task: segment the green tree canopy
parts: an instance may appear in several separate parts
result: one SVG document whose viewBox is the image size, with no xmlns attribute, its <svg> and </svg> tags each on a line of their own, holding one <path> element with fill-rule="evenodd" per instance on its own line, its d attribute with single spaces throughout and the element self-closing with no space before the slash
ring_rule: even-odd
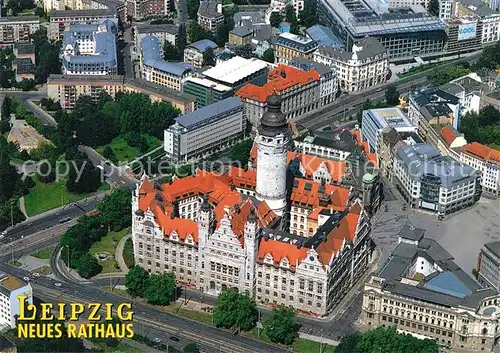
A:
<svg viewBox="0 0 500 353">
<path fill-rule="evenodd" d="M 150 276 L 147 288 L 144 293 L 144 297 L 147 299 L 148 303 L 155 305 L 167 305 L 171 302 L 174 292 L 176 279 L 174 274 L 170 273 L 164 273 L 162 274 L 154 274 Z"/>
<path fill-rule="evenodd" d="M 274 63 L 275 62 L 275 58 L 274 51 L 272 48 L 268 48 L 263 54 L 261 58 L 261 59 L 270 63 Z"/>
<path fill-rule="evenodd" d="M 484 68 L 494 70 L 500 67 L 500 42 L 498 42 L 493 46 L 485 47 L 482 54 L 478 59 L 474 65 L 474 67 L 476 70 Z"/>
<path fill-rule="evenodd" d="M 500 144 L 500 112 L 491 106 L 486 106 L 479 111 L 479 113 L 469 112 L 462 117 L 460 121 L 459 130 L 463 133 L 468 142 L 478 142 L 485 145 L 492 144 Z"/>
<path fill-rule="evenodd" d="M 197 344 L 193 342 L 194 343 L 188 343 L 188 344 L 184 346 L 183 351 L 185 353 L 198 353 L 200 352 Z"/>
<path fill-rule="evenodd" d="M 308 28 L 316 24 L 317 24 L 318 20 L 317 9 L 317 0 L 309 0 L 304 2 L 304 8 L 299 14 L 300 24 Z"/>
<path fill-rule="evenodd" d="M 80 276 L 87 279 L 92 277 L 96 275 L 101 272 L 102 268 L 97 259 L 91 254 L 87 252 L 78 259 L 76 264 L 76 268 Z"/>
<path fill-rule="evenodd" d="M 14 194 L 16 184 L 20 178 L 20 176 L 17 172 L 15 167 L 10 164 L 10 148 L 8 143 L 4 136 L 0 136 L 0 202 L 5 201 L 11 198 Z"/>
<path fill-rule="evenodd" d="M 273 310 L 271 315 L 269 319 L 265 321 L 263 326 L 266 333 L 272 342 L 285 344 L 288 345 L 292 343 L 294 339 L 295 335 L 295 313 L 292 307 L 286 307 L 282 305 L 278 308 Z"/>
<path fill-rule="evenodd" d="M 246 331 L 252 329 L 256 324 L 258 313 L 256 307 L 255 301 L 245 294 L 230 290 L 226 290 L 219 294 L 216 306 L 215 307 L 213 313 L 214 324 L 218 327 L 231 328 L 235 328 Z"/>
<path fill-rule="evenodd" d="M 200 4 L 200 0 L 187 0 L 187 7 L 188 15 L 189 19 L 197 19 L 197 14 Z"/>
<path fill-rule="evenodd" d="M 101 175 L 99 170 L 94 166 L 90 160 L 87 159 L 83 160 L 77 160 L 72 162 L 69 169 L 68 178 L 66 184 L 68 191 L 76 193 L 88 193 L 96 191 L 100 187 L 101 183 Z"/>
<path fill-rule="evenodd" d="M 104 221 L 114 232 L 130 226 L 132 221 L 131 216 L 132 209 L 131 208 L 131 191 L 126 188 L 120 188 L 115 190 L 104 198 L 96 208 L 102 212 L 102 217 Z"/>
<path fill-rule="evenodd" d="M 193 21 L 189 26 L 188 31 L 188 35 L 191 43 L 199 41 L 205 39 L 214 40 L 212 32 L 208 31 L 204 29 L 195 21 Z"/>
<path fill-rule="evenodd" d="M 213 49 L 210 47 L 208 47 L 205 51 L 203 55 L 203 66 L 215 66 L 215 59 Z"/>
<path fill-rule="evenodd" d="M 449 82 L 455 79 L 466 75 L 472 72 L 467 62 L 466 63 L 458 64 L 445 67 L 438 67 L 433 69 L 431 73 L 427 76 L 427 80 L 434 86 L 439 86 Z"/>
<path fill-rule="evenodd" d="M 272 11 L 270 18 L 270 22 L 271 26 L 277 28 L 279 24 L 283 21 L 283 17 L 280 12 L 276 11 L 274 11 L 273 13 Z"/>
<path fill-rule="evenodd" d="M 244 167 L 248 165 L 248 162 L 250 154 L 251 149 L 253 145 L 253 141 L 250 139 L 248 139 L 241 142 L 235 144 L 232 148 L 230 152 L 230 157 L 232 161 L 236 162 L 236 161 L 240 163 L 241 167 Z"/>
<path fill-rule="evenodd" d="M 125 278 L 125 284 L 128 293 L 134 297 L 143 297 L 149 285 L 149 275 L 145 269 L 139 266 L 134 266 L 127 274 Z"/>
<path fill-rule="evenodd" d="M 388 105 L 395 106 L 399 104 L 399 93 L 396 86 L 391 84 L 391 85 L 388 86 L 385 91 L 385 99 Z"/>
</svg>

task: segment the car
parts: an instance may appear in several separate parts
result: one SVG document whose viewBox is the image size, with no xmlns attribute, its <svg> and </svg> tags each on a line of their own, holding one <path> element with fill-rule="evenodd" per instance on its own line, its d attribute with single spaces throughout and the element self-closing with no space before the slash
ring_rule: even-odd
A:
<svg viewBox="0 0 500 353">
<path fill-rule="evenodd" d="M 6 236 L 8 231 L 6 230 L 2 231 L 0 234 L 0 238 L 2 238 Z"/>
<path fill-rule="evenodd" d="M 33 272 L 32 276 L 33 274 L 33 277 L 40 277 L 40 274 L 36 272 Z"/>
<path fill-rule="evenodd" d="M 61 219 L 57 222 L 60 224 L 65 223 L 71 220 L 71 217 L 66 217 Z"/>
<path fill-rule="evenodd" d="M 30 281 L 30 277 L 26 276 L 22 278 L 24 279 L 24 280 L 28 282 Z"/>
<path fill-rule="evenodd" d="M 178 338 L 174 336 L 170 336 L 170 340 L 174 341 L 175 342 L 179 342 L 179 338 Z"/>
<path fill-rule="evenodd" d="M 162 342 L 162 340 L 160 338 L 156 337 L 153 339 L 154 342 L 158 344 Z"/>
<path fill-rule="evenodd" d="M 97 168 L 101 170 L 102 172 L 104 169 L 105 168 L 101 165 L 97 165 Z"/>
<path fill-rule="evenodd" d="M 60 282 L 56 282 L 55 284 L 54 282 L 54 286 L 58 287 L 62 287 L 62 284 Z"/>
</svg>

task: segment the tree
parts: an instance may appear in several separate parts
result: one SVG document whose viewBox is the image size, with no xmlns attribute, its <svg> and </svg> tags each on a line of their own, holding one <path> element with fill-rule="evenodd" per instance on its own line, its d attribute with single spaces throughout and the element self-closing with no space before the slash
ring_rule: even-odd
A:
<svg viewBox="0 0 500 353">
<path fill-rule="evenodd" d="M 498 42 L 493 46 L 485 47 L 482 54 L 476 62 L 474 66 L 475 70 L 484 68 L 492 70 L 496 70 L 500 65 L 500 42 Z"/>
<path fill-rule="evenodd" d="M 292 343 L 294 339 L 295 333 L 295 313 L 292 307 L 286 307 L 282 305 L 278 308 L 273 310 L 270 318 L 265 322 L 263 326 L 266 333 L 269 338 L 272 342 L 285 344 L 288 345 Z"/>
<path fill-rule="evenodd" d="M 13 16 L 17 16 L 22 10 L 28 9 L 32 9 L 36 7 L 36 3 L 30 0 L 9 0 L 7 4 L 6 3 L 6 8 L 10 11 Z"/>
<path fill-rule="evenodd" d="M 173 45 L 169 42 L 167 40 L 164 44 L 164 59 L 167 61 L 177 61 L 181 60 L 181 52 Z"/>
<path fill-rule="evenodd" d="M 472 72 L 467 62 L 454 65 L 450 66 L 444 68 L 440 67 L 433 69 L 431 73 L 427 76 L 427 80 L 434 86 L 439 86 L 449 82 L 457 78 L 462 77 Z"/>
<path fill-rule="evenodd" d="M 498 144 L 500 140 L 500 112 L 491 106 L 486 106 L 479 111 L 479 113 L 471 112 L 466 113 L 461 119 L 459 127 L 460 132 L 464 133 L 466 139 L 470 142 L 478 142 L 482 144 Z"/>
<path fill-rule="evenodd" d="M 76 265 L 77 266 L 77 270 L 80 276 L 87 279 L 96 275 L 102 271 L 102 267 L 94 256 L 87 252 L 79 259 Z"/>
<path fill-rule="evenodd" d="M 428 6 L 428 12 L 433 15 L 437 17 L 439 17 L 439 10 L 440 6 L 439 4 L 439 0 L 430 0 Z"/>
<path fill-rule="evenodd" d="M 148 287 L 149 283 L 149 275 L 145 269 L 139 266 L 134 266 L 127 274 L 125 278 L 125 285 L 129 294 L 134 297 L 143 297 Z"/>
<path fill-rule="evenodd" d="M 31 149 L 30 155 L 33 160 L 51 160 L 57 158 L 57 150 L 55 146 L 50 142 L 46 141 L 47 142 L 41 142 L 38 146 L 38 147 L 32 150 Z"/>
<path fill-rule="evenodd" d="M 270 63 L 274 63 L 275 62 L 275 58 L 274 51 L 272 48 L 268 48 L 263 54 L 261 58 L 261 59 Z"/>
<path fill-rule="evenodd" d="M 299 13 L 300 23 L 307 28 L 308 28 L 316 24 L 317 24 L 318 20 L 317 9 L 317 0 L 309 0 L 304 2 L 304 9 Z"/>
<path fill-rule="evenodd" d="M 205 51 L 203 55 L 203 66 L 215 66 L 215 61 L 213 49 L 210 47 L 208 47 Z"/>
<path fill-rule="evenodd" d="M 248 165 L 248 162 L 251 150 L 253 145 L 253 140 L 249 139 L 238 143 L 233 146 L 230 152 L 230 157 L 233 162 L 239 162 L 242 168 Z"/>
<path fill-rule="evenodd" d="M 191 42 L 191 43 L 199 41 L 205 39 L 213 40 L 213 36 L 211 32 L 203 29 L 196 21 L 193 21 L 189 26 L 188 31 L 188 35 Z"/>
<path fill-rule="evenodd" d="M 392 106 L 395 106 L 399 104 L 399 93 L 396 86 L 391 84 L 391 85 L 388 86 L 385 91 L 385 99 L 388 104 Z"/>
<path fill-rule="evenodd" d="M 291 4 L 287 4 L 285 8 L 285 21 L 291 23 L 296 22 L 297 20 L 296 13 L 293 5 Z"/>
<path fill-rule="evenodd" d="M 254 327 L 256 323 L 258 314 L 257 311 L 255 301 L 246 294 L 230 290 L 226 290 L 219 294 L 216 306 L 214 307 L 213 316 L 213 320 L 216 327 L 233 328 L 240 330 L 248 331 Z"/>
<path fill-rule="evenodd" d="M 111 145 L 106 145 L 104 148 L 103 153 L 103 157 L 113 162 L 116 162 L 117 160 L 117 158 L 114 152 L 110 146 Z"/>
<path fill-rule="evenodd" d="M 55 181 L 56 177 L 55 171 L 55 167 L 47 162 L 43 162 L 39 164 L 38 171 L 38 180 L 43 183 L 50 183 Z"/>
<path fill-rule="evenodd" d="M 185 25 L 181 24 L 179 27 L 178 32 L 176 39 L 176 47 L 178 51 L 182 56 L 187 42 L 186 29 Z"/>
<path fill-rule="evenodd" d="M 198 353 L 200 352 L 197 344 L 193 342 L 192 343 L 188 343 L 188 344 L 184 346 L 183 351 L 185 353 Z"/>
<path fill-rule="evenodd" d="M 271 26 L 277 28 L 279 24 L 283 21 L 283 17 L 280 12 L 274 11 L 276 12 L 272 12 L 270 18 L 270 22 Z"/>
<path fill-rule="evenodd" d="M 132 211 L 131 206 L 131 191 L 126 188 L 120 188 L 115 190 L 110 194 L 105 196 L 103 200 L 98 204 L 97 209 L 102 212 L 102 217 L 106 226 L 107 224 L 112 231 L 117 231 L 130 226 L 132 221 L 131 216 Z"/>
<path fill-rule="evenodd" d="M 292 21 L 290 28 L 290 32 L 293 34 L 300 35 L 300 27 L 297 21 L 293 22 Z"/>
<path fill-rule="evenodd" d="M 164 273 L 162 274 L 154 274 L 150 276 L 147 289 L 144 293 L 144 297 L 147 299 L 148 303 L 155 305 L 166 305 L 170 304 L 174 292 L 176 279 L 174 274 L 170 273 Z"/>
<path fill-rule="evenodd" d="M 0 119 L 0 134 L 3 134 L 9 132 L 11 128 L 10 122 L 6 119 Z"/>
<path fill-rule="evenodd" d="M 16 168 L 10 164 L 9 148 L 6 138 L 0 135 L 0 201 L 5 201 L 9 199 L 13 196 L 16 184 L 20 177 L 16 170 Z"/>
<path fill-rule="evenodd" d="M 235 54 L 238 56 L 249 59 L 250 58 L 253 56 L 253 49 L 251 45 L 249 44 L 244 44 L 246 45 L 237 46 L 235 49 Z"/>
<path fill-rule="evenodd" d="M 200 0 L 187 0 L 187 10 L 189 19 L 197 19 L 197 14 L 200 4 Z"/>
<path fill-rule="evenodd" d="M 93 166 L 92 162 L 87 159 L 72 162 L 69 169 L 68 178 L 66 184 L 68 191 L 81 194 L 84 193 L 88 193 L 96 191 L 100 187 L 101 183 L 101 178 L 99 169 Z"/>
</svg>

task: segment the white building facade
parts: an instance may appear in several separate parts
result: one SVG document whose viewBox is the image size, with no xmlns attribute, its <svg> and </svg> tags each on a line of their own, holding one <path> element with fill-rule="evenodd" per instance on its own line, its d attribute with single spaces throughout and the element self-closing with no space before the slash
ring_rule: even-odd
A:
<svg viewBox="0 0 500 353">
<path fill-rule="evenodd" d="M 20 315 L 20 310 L 18 297 L 23 295 L 27 297 L 26 302 L 28 304 L 33 304 L 32 289 L 31 285 L 6 273 L 0 272 L 0 327 L 4 328 L 8 327 L 14 329 L 16 326 L 16 316 Z"/>
<path fill-rule="evenodd" d="M 481 172 L 481 185 L 483 189 L 483 192 L 487 193 L 496 197 L 500 196 L 500 152 L 489 147 L 475 142 L 464 146 L 461 150 L 460 157 L 460 161 Z"/>
</svg>

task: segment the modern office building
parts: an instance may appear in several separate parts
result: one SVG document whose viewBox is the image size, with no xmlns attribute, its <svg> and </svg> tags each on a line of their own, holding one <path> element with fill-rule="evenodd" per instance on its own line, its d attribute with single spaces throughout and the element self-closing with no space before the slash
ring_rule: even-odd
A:
<svg viewBox="0 0 500 353">
<path fill-rule="evenodd" d="M 339 85 L 337 76 L 336 71 L 332 67 L 307 59 L 293 59 L 290 63 L 290 65 L 298 68 L 305 71 L 311 70 L 315 70 L 320 76 L 320 105 L 324 105 L 333 102 L 336 98 L 338 93 Z"/>
<path fill-rule="evenodd" d="M 239 56 L 235 56 L 219 64 L 214 67 L 204 71 L 201 75 L 205 78 L 215 82 L 221 84 L 231 87 L 235 91 L 247 84 L 262 85 L 266 83 L 266 79 L 269 72 L 269 63 L 255 58 L 247 59 Z"/>
<path fill-rule="evenodd" d="M 480 251 L 478 258 L 477 279 L 483 286 L 495 289 L 496 291 L 500 291 L 500 241 L 493 242 L 484 244 L 484 247 Z"/>
<path fill-rule="evenodd" d="M 185 47 L 184 54 L 184 62 L 188 63 L 196 68 L 200 68 L 203 66 L 204 56 L 205 51 L 209 48 L 215 51 L 218 47 L 217 48 L 217 44 L 212 41 L 207 39 L 204 39 L 196 42 L 191 43 Z"/>
<path fill-rule="evenodd" d="M 0 327 L 4 328 L 15 329 L 16 327 L 16 316 L 20 315 L 19 301 L 18 296 L 27 296 L 26 302 L 32 305 L 33 299 L 32 288 L 30 284 L 11 275 L 1 272 L 0 273 Z"/>
<path fill-rule="evenodd" d="M 445 20 L 447 37 L 447 41 L 445 47 L 445 51 L 450 52 L 464 53 L 470 51 L 474 51 L 480 49 L 482 45 L 482 28 L 483 24 L 478 16 L 474 14 L 470 14 L 459 17 L 452 17 Z"/>
<path fill-rule="evenodd" d="M 462 27 L 461 36 L 470 38 L 474 37 L 479 38 L 482 44 L 494 43 L 500 40 L 500 12 L 498 12 L 498 8 L 488 6 L 487 1 L 475 0 L 460 0 L 455 2 L 455 8 L 454 8 L 456 16 L 465 17 L 466 19 L 470 19 L 470 23 Z"/>
<path fill-rule="evenodd" d="M 234 91 L 231 87 L 223 85 L 207 79 L 196 77 L 188 77 L 182 81 L 182 91 L 186 93 L 190 94 L 196 97 L 197 107 L 201 108 L 230 97 L 233 95 Z"/>
<path fill-rule="evenodd" d="M 179 28 L 178 26 L 171 24 L 145 24 L 139 23 L 134 27 L 135 39 L 135 43 L 137 48 L 139 48 L 141 42 L 144 37 L 151 35 L 157 37 L 160 42 L 162 46 L 162 48 L 166 41 L 174 46 L 176 45 Z"/>
<path fill-rule="evenodd" d="M 219 27 L 224 23 L 224 17 L 222 7 L 222 0 L 205 0 L 200 2 L 197 14 L 197 20 L 200 27 L 204 29 L 215 33 Z"/>
<path fill-rule="evenodd" d="M 413 208 L 436 213 L 441 217 L 471 206 L 479 199 L 481 194 L 480 179 L 480 173 L 471 167 L 448 156 L 442 156 L 434 146 L 426 144 L 417 144 L 408 146 L 400 147 L 397 151 L 394 162 L 394 179 L 396 187 L 409 205 Z"/>
<path fill-rule="evenodd" d="M 281 96 L 283 113 L 288 120 L 318 108 L 320 101 L 320 76 L 318 72 L 314 70 L 310 70 L 306 71 L 289 66 L 283 65 L 279 65 L 268 74 L 268 82 L 262 86 L 257 86 L 253 84 L 247 84 L 237 91 L 236 95 L 240 97 L 245 104 L 245 115 L 253 127 L 257 127 L 260 119 L 267 107 L 267 97 L 273 94 L 277 94 Z"/>
<path fill-rule="evenodd" d="M 64 31 L 63 41 L 61 50 L 62 66 L 62 73 L 66 75 L 112 75 L 117 74 L 117 68 L 116 36 L 117 30 L 115 23 L 108 19 L 102 19 L 98 25 L 80 24 L 71 25 L 68 31 Z"/>
<path fill-rule="evenodd" d="M 453 257 L 436 241 L 425 237 L 425 230 L 416 228 L 408 224 L 400 233 L 398 245 L 377 275 L 373 276 L 364 286 L 361 320 L 367 327 L 394 327 L 401 333 L 410 334 L 419 338 L 435 340 L 440 346 L 446 347 L 453 351 L 492 351 L 495 344 L 500 306 L 500 296 L 496 290 L 483 288 L 468 275 L 469 269 L 463 270 L 453 261 Z"/>
<path fill-rule="evenodd" d="M 85 24 L 94 25 L 99 24 L 102 19 L 105 18 L 112 20 L 118 26 L 118 19 L 116 10 L 112 9 L 93 9 L 91 10 L 54 10 L 50 12 L 50 17 L 47 36 L 50 40 L 63 40 L 63 31 L 69 30 L 70 26 L 76 24 Z"/>
<path fill-rule="evenodd" d="M 313 53 L 313 60 L 319 63 L 332 67 L 336 71 L 341 91 L 354 92 L 366 89 L 372 86 L 387 82 L 389 71 L 389 58 L 386 50 L 377 39 L 370 37 L 365 37 L 352 46 L 352 51 L 345 51 L 344 49 L 328 46 L 321 46 Z"/>
<path fill-rule="evenodd" d="M 176 90 L 181 92 L 181 83 L 183 79 L 191 75 L 194 69 L 192 65 L 181 62 L 168 62 L 163 59 L 163 51 L 161 42 L 156 36 L 150 35 L 142 37 L 141 44 L 141 76 L 144 80 Z"/>
<path fill-rule="evenodd" d="M 243 115 L 243 104 L 239 98 L 235 97 L 230 97 L 202 108 L 195 111 L 176 118 L 176 123 L 164 131 L 164 148 L 168 159 L 175 163 L 183 164 L 187 162 L 199 159 L 218 151 L 229 148 L 236 140 L 242 138 L 245 132 L 246 126 L 246 122 Z"/>
<path fill-rule="evenodd" d="M 287 32 L 280 34 L 273 43 L 275 58 L 275 62 L 282 64 L 289 64 L 291 60 L 297 58 L 312 59 L 313 52 L 317 49 L 318 45 L 314 40 L 308 37 L 298 35 Z"/>
<path fill-rule="evenodd" d="M 151 273 L 173 272 L 180 283 L 194 287 L 209 295 L 216 295 L 228 288 L 254 296 L 257 302 L 266 305 L 292 305 L 295 309 L 322 316 L 330 312 L 366 269 L 371 253 L 370 222 L 361 204 L 354 196 L 341 203 L 341 199 L 325 193 L 320 183 L 296 178 L 296 182 L 304 186 L 286 197 L 286 147 L 289 142 L 288 127 L 285 117 L 279 112 L 280 98 L 273 95 L 268 101 L 269 111 L 262 117 L 256 140 L 259 157 L 256 172 L 233 167 L 222 175 L 199 170 L 196 175 L 175 180 L 170 184 L 156 185 L 144 178 L 135 191 L 132 202 L 132 236 L 136 263 Z M 317 231 L 311 236 L 300 236 L 278 229 L 283 222 L 273 207 L 287 206 L 288 201 L 306 198 L 314 205 L 316 199 L 323 203 L 335 202 L 332 197 L 337 198 L 337 208 L 343 210 L 317 220 Z M 294 206 L 305 215 L 311 212 L 309 205 L 298 203 Z M 318 193 L 300 191 L 317 189 Z"/>
<path fill-rule="evenodd" d="M 54 100 L 59 102 L 64 109 L 72 109 L 80 96 L 84 95 L 91 96 L 96 103 L 103 92 L 105 92 L 114 98 L 117 92 L 132 92 L 143 93 L 149 96 L 152 102 L 163 101 L 167 101 L 177 108 L 183 113 L 194 111 L 196 107 L 196 98 L 188 94 L 177 91 L 140 79 L 126 79 L 124 76 L 118 75 L 93 76 L 89 75 L 50 75 L 47 85 L 48 87 L 48 96 Z"/>
<path fill-rule="evenodd" d="M 362 137 L 364 141 L 367 141 L 370 148 L 370 152 L 376 153 L 378 151 L 380 142 L 380 133 L 386 128 L 394 128 L 399 133 L 407 133 L 412 132 L 416 133 L 418 131 L 418 127 L 410 123 L 408 119 L 401 109 L 397 108 L 382 108 L 376 109 L 364 110 L 362 114 L 362 122 L 361 127 Z"/>
<path fill-rule="evenodd" d="M 500 151 L 491 148 L 476 142 L 473 142 L 462 147 L 460 155 L 460 161 L 481 172 L 481 184 L 483 192 L 495 197 L 500 196 Z"/>
<path fill-rule="evenodd" d="M 11 44 L 19 42 L 25 42 L 30 40 L 30 36 L 37 31 L 40 27 L 40 22 L 38 16 L 9 16 L 5 17 L 0 17 L 0 44 Z"/>
<path fill-rule="evenodd" d="M 430 14 L 420 5 L 415 5 L 403 8 L 389 8 L 388 3 L 375 0 L 318 0 L 318 11 L 321 22 L 331 28 L 333 32 L 344 44 L 346 50 L 350 51 L 356 42 L 367 36 L 375 37 L 387 49 L 390 60 L 396 60 L 436 54 L 443 51 L 446 40 L 445 26 L 440 19 Z"/>
<path fill-rule="evenodd" d="M 413 125 L 419 125 L 419 132 L 425 141 L 429 134 L 429 130 L 435 127 L 439 130 L 444 126 L 451 125 L 458 129 L 460 113 L 460 102 L 459 98 L 438 88 L 430 88 L 412 93 L 409 97 L 408 116 Z"/>
</svg>

